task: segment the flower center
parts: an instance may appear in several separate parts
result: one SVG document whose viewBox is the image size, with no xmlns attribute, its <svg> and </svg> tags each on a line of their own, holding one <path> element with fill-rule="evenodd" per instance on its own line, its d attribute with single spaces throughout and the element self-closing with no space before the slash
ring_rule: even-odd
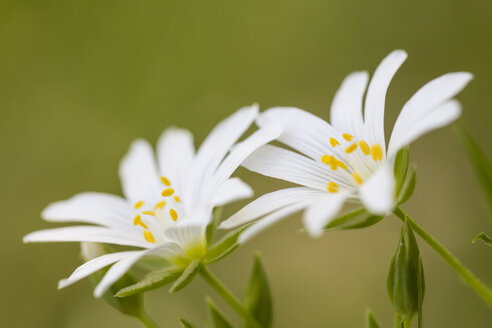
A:
<svg viewBox="0 0 492 328">
<path fill-rule="evenodd" d="M 163 225 L 167 225 L 178 220 L 179 216 L 178 211 L 180 200 L 179 196 L 175 195 L 175 189 L 172 188 L 170 180 L 163 176 L 159 178 L 164 186 L 164 188 L 161 194 L 162 198 L 156 204 L 147 204 L 142 200 L 135 203 L 133 208 L 138 211 L 133 220 L 133 225 L 143 227 L 143 235 L 146 241 L 150 243 L 155 243 L 156 239 L 150 228 L 151 220 L 159 222 Z"/>
<path fill-rule="evenodd" d="M 342 136 L 345 141 L 340 142 L 335 138 L 330 138 L 329 142 L 333 149 L 333 155 L 323 155 L 321 158 L 322 163 L 328 165 L 332 171 L 336 171 L 341 181 L 347 182 L 351 185 L 356 186 L 360 185 L 375 171 L 378 166 L 378 162 L 382 161 L 384 156 L 382 148 L 379 144 L 370 145 L 365 141 L 357 138 L 347 133 L 343 133 Z M 334 181 L 328 181 L 326 188 L 329 193 L 337 193 L 340 189 L 340 185 Z"/>
</svg>

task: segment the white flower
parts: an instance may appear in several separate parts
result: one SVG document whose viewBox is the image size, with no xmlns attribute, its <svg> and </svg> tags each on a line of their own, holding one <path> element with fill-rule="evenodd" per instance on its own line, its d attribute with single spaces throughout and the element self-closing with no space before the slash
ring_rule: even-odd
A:
<svg viewBox="0 0 492 328">
<path fill-rule="evenodd" d="M 403 50 L 396 50 L 387 56 L 376 70 L 364 97 L 368 80 L 368 72 L 356 72 L 349 75 L 344 81 L 336 94 L 331 107 L 331 124 L 300 109 L 288 107 L 271 108 L 259 116 L 256 123 L 262 127 L 279 122 L 283 127 L 283 134 L 277 139 L 298 152 L 266 144 L 253 153 L 242 165 L 250 170 L 268 176 L 292 182 L 302 186 L 275 191 L 258 198 L 221 224 L 221 228 L 231 228 L 261 218 L 258 222 L 245 231 L 239 239 L 243 241 L 291 213 L 306 208 L 303 217 L 304 223 L 310 233 L 315 236 L 321 235 L 323 227 L 333 219 L 345 201 L 360 203 L 371 213 L 382 215 L 392 210 L 395 205 L 394 177 L 393 170 L 395 156 L 399 150 L 427 132 L 444 126 L 455 120 L 461 113 L 460 103 L 452 99 L 472 78 L 471 73 L 459 72 L 446 74 L 431 81 L 418 90 L 403 107 L 396 122 L 387 149 L 384 134 L 384 115 L 386 91 L 392 78 L 407 56 Z"/>
<path fill-rule="evenodd" d="M 113 264 L 94 291 L 95 296 L 99 297 L 137 261 L 142 257 L 149 254 L 162 256 L 179 265 L 204 256 L 207 248 L 205 234 L 207 225 L 211 219 L 213 208 L 252 195 L 252 189 L 238 178 L 229 178 L 243 160 L 259 147 L 278 137 L 281 131 L 278 125 L 261 128 L 243 141 L 236 144 L 241 135 L 247 130 L 258 115 L 258 107 L 255 105 L 242 109 L 218 124 L 195 153 L 192 136 L 187 130 L 172 128 L 166 130 L 157 143 L 157 164 L 151 146 L 144 140 L 135 141 L 121 163 L 119 171 L 125 198 L 101 193 L 82 193 L 70 199 L 49 205 L 42 213 L 43 219 L 53 222 L 80 222 L 92 224 L 37 231 L 24 237 L 24 242 L 59 242 L 63 241 L 104 243 L 138 247 L 142 249 L 105 254 L 83 264 L 67 279 L 60 281 L 59 289 L 69 285 L 108 265 Z"/>
</svg>

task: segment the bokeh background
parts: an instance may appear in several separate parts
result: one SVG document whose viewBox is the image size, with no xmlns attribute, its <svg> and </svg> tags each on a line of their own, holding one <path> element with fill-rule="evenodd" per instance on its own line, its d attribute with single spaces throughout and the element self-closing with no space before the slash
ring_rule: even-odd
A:
<svg viewBox="0 0 492 328">
<path fill-rule="evenodd" d="M 327 119 L 332 97 L 345 75 L 355 70 L 374 70 L 380 60 L 394 48 L 404 48 L 410 56 L 389 89 L 386 112 L 388 130 L 406 99 L 425 82 L 448 71 L 463 70 L 475 73 L 475 79 L 459 97 L 464 107 L 463 122 L 489 155 L 492 150 L 490 96 L 492 81 L 491 2 L 482 0 L 392 1 L 154 1 L 122 1 L 1 0 L 0 5 L 0 198 L 2 218 L 0 237 L 0 327 L 137 327 L 140 323 L 117 312 L 93 296 L 89 280 L 58 292 L 57 281 L 69 275 L 80 262 L 77 244 L 22 244 L 22 236 L 34 230 L 53 226 L 38 218 L 44 206 L 82 191 L 121 193 L 117 173 L 118 164 L 133 138 L 142 137 L 154 142 L 165 127 L 175 125 L 191 128 L 199 144 L 216 122 L 240 107 L 258 101 L 263 109 L 275 105 L 297 105 Z M 317 241 L 298 231 L 301 225 L 298 215 L 267 231 L 211 269 L 239 295 L 247 279 L 254 250 L 261 250 L 275 299 L 275 327 L 363 327 L 365 306 L 369 306 L 385 327 L 393 327 L 393 313 L 385 291 L 386 270 L 398 241 L 400 222 L 391 215 L 371 228 L 358 231 L 328 233 Z M 418 182 L 414 196 L 405 208 L 488 284 L 492 285 L 492 254 L 489 247 L 469 242 L 480 231 L 492 232 L 492 224 L 475 175 L 452 129 L 448 128 L 432 133 L 412 145 L 411 160 L 418 163 Z M 425 243 L 420 242 L 425 267 L 427 288 L 424 309 L 426 327 L 487 327 L 492 321 L 492 312 Z M 206 319 L 204 295 L 211 295 L 230 319 L 235 314 L 198 278 L 187 289 L 170 296 L 165 289 L 147 293 L 147 311 L 164 327 L 178 327 L 176 316 L 188 318 L 202 328 Z M 250 181 L 258 194 L 286 185 L 242 170 L 236 174 Z M 226 208 L 226 215 L 236 211 L 244 202 Z"/>
</svg>

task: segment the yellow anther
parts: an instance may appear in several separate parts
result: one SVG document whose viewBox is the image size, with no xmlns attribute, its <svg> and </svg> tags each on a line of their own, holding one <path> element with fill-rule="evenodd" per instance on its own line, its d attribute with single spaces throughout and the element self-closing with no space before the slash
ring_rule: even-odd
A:
<svg viewBox="0 0 492 328">
<path fill-rule="evenodd" d="M 327 187 L 327 191 L 331 193 L 337 193 L 339 190 L 339 185 L 334 182 L 328 182 Z"/>
<path fill-rule="evenodd" d="M 150 210 L 148 211 L 142 211 L 141 213 L 145 215 L 149 215 L 154 216 L 156 215 L 155 211 L 150 211 Z"/>
<path fill-rule="evenodd" d="M 142 205 L 143 207 L 144 201 L 140 201 L 136 203 L 135 202 L 134 208 L 137 209 L 139 209 Z"/>
<path fill-rule="evenodd" d="M 359 184 L 362 184 L 363 180 L 362 179 L 358 173 L 354 171 L 352 174 L 352 176 L 357 183 L 357 184 L 361 185 Z"/>
<path fill-rule="evenodd" d="M 374 161 L 379 161 L 383 159 L 383 152 L 381 146 L 378 144 L 376 144 L 371 147 L 371 154 Z"/>
<path fill-rule="evenodd" d="M 147 239 L 145 240 L 151 243 L 155 243 L 155 239 L 151 231 L 149 230 L 144 230 L 143 234 L 145 239 Z"/>
<path fill-rule="evenodd" d="M 175 202 L 179 203 L 180 201 L 180 200 L 179 196 L 174 196 L 174 198 Z"/>
<path fill-rule="evenodd" d="M 160 177 L 160 178 L 163 184 L 167 186 L 170 186 L 171 184 L 170 180 L 163 176 Z"/>
<path fill-rule="evenodd" d="M 178 215 L 176 211 L 174 209 L 170 209 L 169 212 L 170 215 L 173 221 L 176 221 L 178 219 Z"/>
<path fill-rule="evenodd" d="M 161 194 L 164 197 L 170 196 L 174 194 L 174 189 L 172 188 L 168 188 L 164 190 L 163 190 Z"/>
<path fill-rule="evenodd" d="M 146 229 L 148 228 L 147 225 L 145 225 L 141 219 L 141 216 L 137 214 L 134 219 L 133 223 L 136 227 L 138 225 Z"/>
<path fill-rule="evenodd" d="M 369 155 L 371 153 L 370 149 L 368 145 L 365 141 L 361 140 L 359 141 L 359 145 L 362 151 L 365 155 Z"/>
<path fill-rule="evenodd" d="M 337 164 L 339 168 L 340 166 L 342 169 L 347 170 L 347 165 L 343 162 L 339 160 L 337 160 Z"/>
<path fill-rule="evenodd" d="M 335 157 L 330 155 L 323 155 L 321 159 L 323 163 L 329 165 L 333 171 L 337 169 L 337 161 Z"/>
<path fill-rule="evenodd" d="M 353 136 L 349 134 L 345 133 L 342 135 L 345 140 L 349 142 L 352 140 Z"/>
<path fill-rule="evenodd" d="M 330 143 L 332 147 L 336 147 L 337 145 L 341 145 L 340 144 L 336 139 L 332 137 L 331 139 L 330 137 Z"/>
<path fill-rule="evenodd" d="M 347 153 L 352 153 L 355 149 L 356 151 L 357 146 L 356 142 L 355 144 L 354 142 L 353 144 L 346 148 L 345 151 Z"/>
<path fill-rule="evenodd" d="M 162 201 L 158 203 L 154 206 L 154 209 L 162 209 L 166 204 L 166 202 L 164 201 Z"/>
</svg>

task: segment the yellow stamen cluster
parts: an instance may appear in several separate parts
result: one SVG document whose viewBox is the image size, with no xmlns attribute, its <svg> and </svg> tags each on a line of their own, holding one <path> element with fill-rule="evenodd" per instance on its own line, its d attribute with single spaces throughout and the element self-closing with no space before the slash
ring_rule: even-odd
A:
<svg viewBox="0 0 492 328">
<path fill-rule="evenodd" d="M 135 216 L 133 221 L 133 225 L 142 227 L 144 229 L 143 234 L 146 241 L 150 243 L 155 243 L 156 241 L 155 237 L 149 229 L 148 225 L 143 221 L 141 215 L 156 216 L 158 212 L 163 209 L 166 205 L 166 200 L 162 200 L 154 205 L 154 210 L 140 210 Z M 167 187 L 160 193 L 164 197 L 169 197 L 174 195 L 173 200 L 176 204 L 181 202 L 179 196 L 175 195 L 174 196 L 175 190 L 171 188 L 171 184 L 170 180 L 163 176 L 159 178 L 163 184 Z M 169 214 L 170 218 L 174 221 L 178 221 L 178 213 L 174 208 L 169 209 Z M 138 210 L 141 209 L 144 204 L 144 201 L 139 201 L 134 204 L 134 209 Z"/>
<path fill-rule="evenodd" d="M 331 193 L 337 193 L 339 190 L 339 185 L 334 182 L 328 182 L 327 187 L 327 191 Z"/>
<path fill-rule="evenodd" d="M 362 140 L 358 140 L 351 144 L 345 148 L 345 153 L 350 154 L 354 152 L 358 147 L 364 155 L 368 156 L 370 155 L 375 162 L 382 160 L 384 155 L 381 145 L 377 144 L 370 146 L 366 141 Z M 339 167 L 345 170 L 349 170 L 345 162 L 338 160 L 335 156 L 331 155 L 324 155 L 320 158 L 322 162 L 327 165 L 333 170 L 335 170 Z M 335 193 L 339 191 L 339 186 L 334 182 L 328 182 L 327 189 L 330 193 Z M 361 185 L 363 182 L 363 180 L 358 172 L 352 170 L 351 174 L 356 184 Z M 329 141 L 332 147 L 334 148 L 339 145 L 341 145 L 339 141 L 332 137 Z M 343 133 L 342 136 L 348 143 L 355 137 L 347 133 Z"/>
</svg>

